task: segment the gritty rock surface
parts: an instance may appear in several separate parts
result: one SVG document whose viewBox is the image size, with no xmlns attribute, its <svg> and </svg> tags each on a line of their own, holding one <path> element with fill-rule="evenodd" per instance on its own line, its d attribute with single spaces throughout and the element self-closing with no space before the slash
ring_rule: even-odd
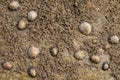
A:
<svg viewBox="0 0 120 80">
<path fill-rule="evenodd" d="M 81 33 L 85 35 L 89 35 L 91 33 L 92 29 L 91 25 L 89 23 L 85 22 L 81 23 L 81 25 L 79 27 Z"/>
</svg>

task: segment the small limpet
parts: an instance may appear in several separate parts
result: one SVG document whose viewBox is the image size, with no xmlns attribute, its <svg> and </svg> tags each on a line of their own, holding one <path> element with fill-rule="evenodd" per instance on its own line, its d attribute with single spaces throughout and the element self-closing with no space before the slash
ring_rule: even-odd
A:
<svg viewBox="0 0 120 80">
<path fill-rule="evenodd" d="M 40 51 L 39 48 L 32 46 L 29 48 L 28 54 L 30 58 L 35 58 L 39 55 Z"/>
<path fill-rule="evenodd" d="M 28 20 L 31 21 L 35 20 L 37 17 L 37 12 L 32 10 L 33 11 L 29 11 L 28 14 Z"/>
<path fill-rule="evenodd" d="M 10 1 L 9 8 L 11 10 L 17 10 L 20 6 L 19 2 L 17 1 L 12 1 L 11 3 Z"/>
<path fill-rule="evenodd" d="M 54 48 L 52 48 L 51 47 L 50 52 L 52 56 L 56 56 L 58 54 L 58 50 L 55 46 Z"/>
<path fill-rule="evenodd" d="M 109 42 L 115 44 L 119 43 L 119 38 L 115 35 L 109 38 Z"/>
<path fill-rule="evenodd" d="M 81 60 L 85 57 L 86 53 L 85 51 L 78 50 L 74 55 L 74 56 L 77 60 Z"/>
<path fill-rule="evenodd" d="M 3 66 L 4 69 L 8 70 L 12 69 L 13 65 L 9 62 L 5 61 L 2 66 Z"/>
<path fill-rule="evenodd" d="M 23 19 L 21 19 L 18 24 L 18 29 L 22 30 L 26 28 L 27 22 L 27 20 Z"/>
<path fill-rule="evenodd" d="M 36 69 L 32 66 L 28 68 L 28 73 L 31 77 L 35 77 L 37 73 L 36 74 Z"/>
<path fill-rule="evenodd" d="M 92 55 L 90 58 L 90 60 L 94 63 L 99 63 L 100 61 L 100 57 L 96 55 Z"/>
<path fill-rule="evenodd" d="M 92 29 L 91 25 L 89 23 L 85 22 L 83 22 L 79 27 L 80 32 L 85 35 L 89 35 L 91 33 Z"/>
</svg>

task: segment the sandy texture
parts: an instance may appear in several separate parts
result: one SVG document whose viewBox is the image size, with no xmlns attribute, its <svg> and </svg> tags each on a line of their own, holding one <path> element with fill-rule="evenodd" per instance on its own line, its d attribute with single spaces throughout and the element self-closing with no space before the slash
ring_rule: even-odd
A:
<svg viewBox="0 0 120 80">
<path fill-rule="evenodd" d="M 13 0 L 0 0 L 0 63 L 1 63 L 6 60 L 7 61 L 11 61 L 14 67 L 10 71 L 3 69 L 1 65 L 0 68 L 0 80 L 56 80 L 120 80 L 120 42 L 117 44 L 112 44 L 110 49 L 105 50 L 104 54 L 102 57 L 105 59 L 109 59 L 110 69 L 104 72 L 101 68 L 101 64 L 95 64 L 91 62 L 90 63 L 89 56 L 95 54 L 99 55 L 97 52 L 99 48 L 103 48 L 104 50 L 105 45 L 109 43 L 108 41 L 108 37 L 113 35 L 117 35 L 120 39 L 120 1 L 118 0 L 19 0 L 20 4 L 20 8 L 16 11 L 10 11 L 8 7 L 8 4 Z M 29 22 L 26 29 L 22 30 L 18 30 L 17 25 L 20 19 L 25 18 L 27 18 L 27 13 L 32 10 L 35 10 L 38 14 L 38 16 L 35 21 Z M 90 35 L 86 36 L 80 33 L 79 29 L 79 25 L 84 21 L 89 22 L 91 25 L 93 29 Z M 34 59 L 30 59 L 28 55 L 27 56 L 28 48 L 32 45 L 37 47 L 40 49 L 40 53 L 38 57 Z M 78 49 L 87 51 L 89 53 L 88 54 L 84 60 L 77 61 L 73 56 L 73 55 Z M 29 66 L 33 66 L 36 67 L 37 71 L 37 75 L 34 79 L 30 77 L 27 73 L 27 68 L 28 70 Z M 58 55 L 55 57 L 51 56 L 49 49 L 52 47 L 57 47 L 59 51 Z M 94 45 L 93 40 L 97 40 L 95 44 Z"/>
</svg>

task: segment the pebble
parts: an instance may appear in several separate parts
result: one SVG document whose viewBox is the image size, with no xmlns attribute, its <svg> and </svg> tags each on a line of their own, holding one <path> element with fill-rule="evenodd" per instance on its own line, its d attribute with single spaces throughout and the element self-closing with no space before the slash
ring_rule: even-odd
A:
<svg viewBox="0 0 120 80">
<path fill-rule="evenodd" d="M 89 35 L 91 33 L 92 29 L 91 25 L 89 23 L 85 22 L 84 22 L 80 25 L 79 29 L 81 33 L 85 35 Z"/>
<path fill-rule="evenodd" d="M 99 63 L 100 61 L 100 57 L 96 55 L 92 55 L 90 58 L 90 60 L 94 63 Z"/>
<path fill-rule="evenodd" d="M 35 68 L 31 66 L 31 67 L 28 68 L 28 73 L 31 77 L 35 77 L 37 73 L 36 74 L 36 69 Z"/>
<path fill-rule="evenodd" d="M 85 56 L 85 51 L 78 50 L 74 55 L 74 57 L 78 60 L 82 60 Z"/>
<path fill-rule="evenodd" d="M 28 54 L 30 58 L 35 58 L 39 55 L 40 51 L 39 48 L 32 46 L 29 48 Z"/>
<path fill-rule="evenodd" d="M 115 44 L 119 43 L 119 39 L 116 35 L 111 37 L 110 36 L 109 42 L 113 44 Z"/>
<path fill-rule="evenodd" d="M 101 48 L 99 48 L 97 52 L 97 53 L 101 55 L 104 54 L 104 50 Z"/>
<path fill-rule="evenodd" d="M 9 8 L 11 10 L 17 10 L 20 6 L 19 2 L 17 1 L 12 1 L 11 3 L 10 1 Z"/>
<path fill-rule="evenodd" d="M 106 45 L 105 43 L 104 49 L 106 50 L 110 48 L 111 46 L 108 42 Z"/>
<path fill-rule="evenodd" d="M 50 51 L 52 56 L 56 56 L 58 54 L 58 50 L 55 46 L 54 48 L 51 48 Z"/>
<path fill-rule="evenodd" d="M 13 65 L 9 62 L 7 62 L 7 61 L 3 63 L 3 68 L 7 70 L 8 70 L 12 69 Z"/>
<path fill-rule="evenodd" d="M 22 30 L 26 28 L 27 22 L 27 20 L 23 19 L 21 19 L 18 24 L 18 29 Z"/>
<path fill-rule="evenodd" d="M 109 66 L 108 63 L 104 62 L 102 66 L 103 71 L 104 70 L 108 70 Z"/>
<path fill-rule="evenodd" d="M 97 42 L 97 40 L 95 39 L 91 42 L 94 44 L 98 43 Z"/>
<path fill-rule="evenodd" d="M 35 20 L 37 17 L 37 12 L 32 10 L 32 12 L 31 10 L 28 14 L 28 20 L 31 21 Z"/>
</svg>

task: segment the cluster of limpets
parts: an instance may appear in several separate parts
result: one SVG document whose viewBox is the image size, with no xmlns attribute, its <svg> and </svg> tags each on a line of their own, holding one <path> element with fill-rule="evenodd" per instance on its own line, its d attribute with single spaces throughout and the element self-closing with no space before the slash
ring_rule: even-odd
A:
<svg viewBox="0 0 120 80">
<path fill-rule="evenodd" d="M 33 21 L 37 18 L 38 15 L 36 11 L 30 10 L 32 11 L 29 11 L 27 15 L 27 19 L 25 18 L 24 18 L 20 20 L 19 19 L 18 25 L 19 26 L 17 26 L 19 30 L 22 30 L 26 28 L 28 23 L 28 22 Z M 92 26 L 87 22 L 84 22 L 80 24 L 79 29 L 79 30 L 82 34 L 87 36 L 90 35 L 90 34 L 92 30 Z M 37 57 L 40 53 L 40 51 L 38 47 L 34 46 L 30 46 L 28 49 L 28 54 L 29 58 L 33 59 Z M 79 50 L 74 53 L 74 58 L 77 60 L 83 60 L 86 56 L 88 53 L 86 51 L 82 50 Z M 15 11 L 20 8 L 20 3 L 17 1 L 11 1 L 13 2 L 9 3 L 9 8 L 11 11 Z M 7 70 L 11 70 L 13 68 L 13 64 L 11 62 L 7 61 L 6 61 L 2 63 L 3 68 Z M 31 77 L 35 77 L 37 75 L 37 71 L 36 71 L 35 67 L 31 66 L 28 68 L 28 73 Z M 96 64 L 100 63 L 101 60 L 99 56 L 97 55 L 91 55 L 90 57 L 90 61 Z M 119 42 L 119 38 L 115 35 L 108 38 L 109 43 L 114 44 L 120 43 Z M 51 49 L 50 47 L 50 52 L 53 57 L 57 56 L 58 54 L 58 48 L 56 47 L 52 47 Z M 102 66 L 103 71 L 104 70 L 107 70 L 109 67 L 109 63 L 105 62 L 104 62 Z M 108 44 L 106 46 L 105 44 L 105 49 L 111 48 L 109 47 L 112 45 Z M 105 52 L 101 49 L 98 51 L 103 53 Z M 93 40 L 93 43 L 97 43 L 96 39 L 94 42 Z"/>
<path fill-rule="evenodd" d="M 82 34 L 88 36 L 91 32 L 92 31 L 92 26 L 89 23 L 86 22 L 81 23 L 81 25 L 79 26 L 79 29 Z M 119 39 L 116 35 L 111 36 L 108 38 L 108 41 L 110 44 L 106 44 L 104 48 L 106 50 L 106 49 L 109 49 L 111 47 L 111 44 L 116 44 L 119 43 L 120 40 Z M 100 57 L 98 55 L 92 55 L 92 56 L 90 56 L 90 61 L 96 64 L 100 63 L 101 60 Z M 109 63 L 108 62 L 105 62 L 102 64 L 102 68 L 103 70 L 107 70 L 109 68 Z M 79 50 L 79 55 L 76 55 L 76 53 L 75 53 L 75 58 L 78 59 L 78 57 L 80 57 L 80 56 L 83 57 L 83 53 L 81 54 Z M 104 53 L 104 50 L 103 49 L 99 49 L 99 52 L 103 54 Z M 96 43 L 96 40 L 93 41 L 93 43 Z M 78 51 L 77 54 L 78 54 Z M 78 56 L 76 57 L 76 56 Z"/>
<path fill-rule="evenodd" d="M 80 24 L 79 29 L 79 30 L 83 35 L 88 36 L 89 36 L 92 30 L 92 25 L 91 27 L 90 23 L 86 22 L 84 22 Z M 104 47 L 105 50 L 109 49 L 111 46 L 111 44 L 116 44 L 119 43 L 119 38 L 115 35 L 111 36 L 108 38 L 108 41 L 110 44 L 106 44 Z M 85 58 L 85 54 L 88 52 L 79 50 L 78 51 L 74 53 L 74 55 L 75 59 L 80 60 L 84 59 Z M 91 55 L 89 59 L 90 59 L 91 62 L 97 64 L 101 62 L 101 60 L 100 56 L 93 54 L 95 55 Z M 109 67 L 109 63 L 107 62 L 103 62 L 102 67 L 103 70 L 107 70 Z M 98 52 L 102 54 L 104 54 L 104 50 L 103 49 L 99 49 Z M 95 41 L 94 39 L 93 43 L 97 43 L 96 39 Z"/>
<path fill-rule="evenodd" d="M 17 25 L 17 28 L 20 30 L 24 30 L 27 26 L 28 22 L 33 21 L 37 18 L 37 12 L 33 10 L 32 10 L 28 12 L 27 17 L 28 18 L 24 18 L 20 19 Z M 39 48 L 35 47 L 36 46 L 31 46 L 28 50 L 28 54 L 29 58 L 33 58 L 32 59 L 36 58 L 39 54 L 40 53 Z M 20 8 L 20 4 L 19 1 L 11 1 L 8 6 L 9 10 L 12 11 L 16 11 Z M 13 68 L 13 64 L 11 62 L 7 61 L 6 61 L 2 63 L 3 68 L 7 70 L 11 70 Z M 29 67 L 28 69 L 28 73 L 31 77 L 35 77 L 37 73 L 36 74 L 36 70 L 35 67 Z"/>
<path fill-rule="evenodd" d="M 26 18 L 19 20 L 18 25 L 18 29 L 22 30 L 26 28 L 27 26 L 28 21 L 34 21 L 37 17 L 37 12 L 32 10 L 30 11 L 29 11 L 27 15 L 27 20 Z M 20 8 L 20 3 L 17 1 L 13 1 L 9 3 L 9 8 L 11 11 L 15 11 Z"/>
<path fill-rule="evenodd" d="M 27 17 L 28 18 L 23 18 L 20 20 L 19 21 L 17 27 L 19 30 L 24 30 L 27 26 L 28 22 L 34 21 L 37 17 L 38 15 L 36 11 L 32 10 L 28 12 Z M 34 59 L 39 55 L 40 51 L 38 47 L 34 46 L 30 46 L 28 49 L 28 54 L 29 58 Z M 17 1 L 13 1 L 9 3 L 9 8 L 11 11 L 15 11 L 20 8 L 20 3 Z M 37 74 L 35 67 L 31 66 L 30 66 L 27 71 L 28 73 L 31 77 L 35 77 Z M 12 63 L 7 61 L 5 61 L 2 65 L 4 69 L 9 70 L 11 70 L 13 67 Z M 50 52 L 52 56 L 57 56 L 58 52 L 58 49 L 55 47 L 51 48 L 50 47 Z"/>
</svg>

